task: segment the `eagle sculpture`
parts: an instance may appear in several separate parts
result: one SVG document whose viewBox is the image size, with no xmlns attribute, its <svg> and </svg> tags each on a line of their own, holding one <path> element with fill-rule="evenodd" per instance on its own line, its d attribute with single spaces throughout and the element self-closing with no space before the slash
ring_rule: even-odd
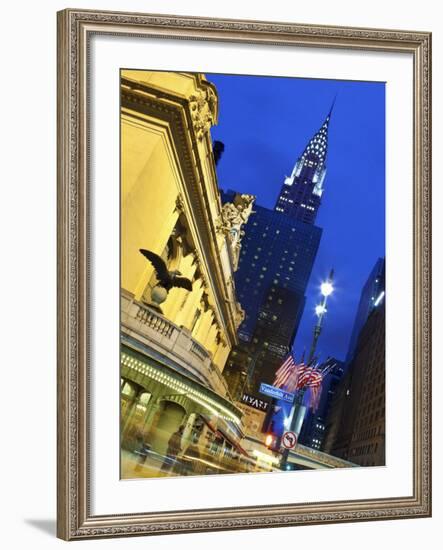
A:
<svg viewBox="0 0 443 550">
<path fill-rule="evenodd" d="M 181 272 L 177 270 L 169 271 L 164 261 L 160 256 L 149 250 L 144 249 L 140 249 L 140 253 L 147 259 L 148 259 L 153 266 L 158 280 L 158 285 L 164 288 L 168 292 L 174 287 L 184 288 L 189 291 L 192 291 L 192 282 L 187 278 L 181 276 Z"/>
</svg>

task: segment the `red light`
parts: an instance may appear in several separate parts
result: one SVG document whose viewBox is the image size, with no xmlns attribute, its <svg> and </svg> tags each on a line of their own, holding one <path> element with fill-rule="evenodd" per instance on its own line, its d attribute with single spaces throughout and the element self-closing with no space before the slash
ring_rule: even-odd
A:
<svg viewBox="0 0 443 550">
<path fill-rule="evenodd" d="M 271 434 L 266 435 L 265 444 L 268 448 L 269 447 L 272 445 L 274 438 Z"/>
</svg>

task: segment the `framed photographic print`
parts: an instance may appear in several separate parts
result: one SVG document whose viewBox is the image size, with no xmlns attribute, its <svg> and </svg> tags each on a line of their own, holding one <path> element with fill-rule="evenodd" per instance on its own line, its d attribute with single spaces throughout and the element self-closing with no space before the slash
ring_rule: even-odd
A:
<svg viewBox="0 0 443 550">
<path fill-rule="evenodd" d="M 77 10 L 58 13 L 58 536 L 71 539 L 421 517 L 431 515 L 430 394 L 430 54 L 430 33 Z"/>
</svg>

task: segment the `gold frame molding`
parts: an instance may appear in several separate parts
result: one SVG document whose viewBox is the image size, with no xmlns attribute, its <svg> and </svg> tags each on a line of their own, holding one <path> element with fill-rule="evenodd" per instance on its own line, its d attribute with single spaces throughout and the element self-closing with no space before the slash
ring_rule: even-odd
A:
<svg viewBox="0 0 443 550">
<path fill-rule="evenodd" d="M 69 9 L 58 13 L 58 356 L 57 400 L 58 412 L 57 535 L 66 540 L 105 537 L 193 532 L 421 517 L 431 516 L 431 108 L 431 33 L 423 32 L 320 26 L 246 20 L 233 20 Z M 88 325 L 89 321 L 88 262 L 88 105 L 87 90 L 88 46 L 91 35 L 102 34 L 260 44 L 285 45 L 411 53 L 414 61 L 414 231 L 413 254 L 414 285 L 413 300 L 414 315 L 413 370 L 414 397 L 413 412 L 413 495 L 406 497 L 284 505 L 278 505 L 97 516 L 91 515 L 89 501 L 88 442 Z"/>
</svg>

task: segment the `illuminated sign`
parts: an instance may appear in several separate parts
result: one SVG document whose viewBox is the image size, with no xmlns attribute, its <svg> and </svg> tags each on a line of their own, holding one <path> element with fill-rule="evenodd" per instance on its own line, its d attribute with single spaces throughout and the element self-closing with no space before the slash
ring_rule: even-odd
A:
<svg viewBox="0 0 443 550">
<path fill-rule="evenodd" d="M 243 393 L 241 400 L 242 403 L 258 410 L 263 411 L 267 411 L 269 407 L 269 402 L 248 394 L 247 393 Z"/>
<path fill-rule="evenodd" d="M 265 395 L 281 400 L 285 401 L 289 403 L 293 403 L 294 398 L 294 394 L 284 391 L 278 388 L 261 382 L 259 391 Z"/>
</svg>

